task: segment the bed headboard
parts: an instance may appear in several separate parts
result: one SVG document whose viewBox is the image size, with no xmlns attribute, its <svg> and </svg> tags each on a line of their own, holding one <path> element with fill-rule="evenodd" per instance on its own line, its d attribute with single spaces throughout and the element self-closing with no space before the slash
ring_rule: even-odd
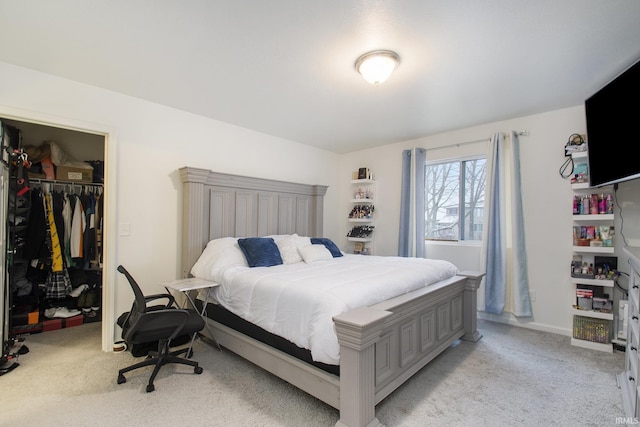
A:
<svg viewBox="0 0 640 427">
<path fill-rule="evenodd" d="M 248 237 L 295 233 L 305 236 L 323 236 L 323 198 L 328 187 L 320 185 L 311 185 L 264 179 L 214 172 L 209 170 L 189 167 L 184 167 L 179 169 L 183 187 L 182 266 L 182 277 L 188 277 L 190 271 L 208 242 L 213 239 L 223 237 Z"/>
</svg>

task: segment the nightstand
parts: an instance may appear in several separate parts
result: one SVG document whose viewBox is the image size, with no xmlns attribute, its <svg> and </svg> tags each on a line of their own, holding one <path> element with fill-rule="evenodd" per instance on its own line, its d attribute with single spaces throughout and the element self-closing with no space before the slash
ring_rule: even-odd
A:
<svg viewBox="0 0 640 427">
<path fill-rule="evenodd" d="M 174 291 L 181 292 L 184 294 L 194 310 L 198 312 L 205 322 L 205 326 L 219 351 L 221 348 L 208 324 L 205 314 L 209 298 L 213 289 L 221 284 L 218 283 L 198 278 L 186 278 L 163 283 L 163 285 L 168 292 Z M 189 292 L 203 289 L 207 289 L 206 296 L 201 310 L 198 310 Z M 190 358 L 192 354 L 192 347 L 197 333 L 195 333 L 192 338 L 188 349 L 187 357 Z"/>
</svg>

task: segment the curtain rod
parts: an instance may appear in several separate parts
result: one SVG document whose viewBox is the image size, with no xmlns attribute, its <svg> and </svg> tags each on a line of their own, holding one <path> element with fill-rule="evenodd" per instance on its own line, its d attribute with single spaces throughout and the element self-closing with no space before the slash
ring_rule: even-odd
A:
<svg viewBox="0 0 640 427">
<path fill-rule="evenodd" d="M 428 148 L 424 148 L 427 150 L 434 150 L 438 149 L 455 147 L 459 147 L 463 145 L 473 144 L 483 142 L 488 142 L 492 139 L 490 138 L 484 138 L 480 139 L 469 141 L 458 143 L 448 145 L 444 145 Z M 530 133 L 526 130 L 522 131 L 515 132 L 520 136 L 528 136 L 529 134 Z"/>
</svg>

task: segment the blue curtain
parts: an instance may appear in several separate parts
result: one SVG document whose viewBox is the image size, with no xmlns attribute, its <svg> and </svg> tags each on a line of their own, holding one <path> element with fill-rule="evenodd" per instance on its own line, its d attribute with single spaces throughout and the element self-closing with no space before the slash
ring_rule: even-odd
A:
<svg viewBox="0 0 640 427">
<path fill-rule="evenodd" d="M 525 244 L 525 236 L 520 169 L 520 147 L 518 133 L 512 130 L 511 138 L 512 191 L 511 192 L 512 210 L 512 226 L 513 230 L 512 245 L 513 269 L 513 314 L 516 316 L 531 317 L 532 313 L 529 290 L 527 258 Z"/>
<path fill-rule="evenodd" d="M 484 252 L 486 268 L 485 287 L 485 312 L 501 314 L 506 310 L 517 316 L 532 316 L 529 294 L 521 189 L 518 133 L 512 131 L 510 137 L 511 145 L 508 151 L 502 133 L 495 133 L 491 139 L 488 157 L 486 203 L 487 211 L 484 244 Z M 507 239 L 507 224 L 511 224 L 510 240 Z M 510 171 L 511 182 L 507 187 L 506 176 Z M 506 194 L 505 188 L 509 188 L 509 194 Z M 511 271 L 511 277 L 507 276 Z"/>
<path fill-rule="evenodd" d="M 398 255 L 405 257 L 424 257 L 425 219 L 425 171 L 426 149 L 414 148 L 402 151 L 401 199 Z"/>
</svg>

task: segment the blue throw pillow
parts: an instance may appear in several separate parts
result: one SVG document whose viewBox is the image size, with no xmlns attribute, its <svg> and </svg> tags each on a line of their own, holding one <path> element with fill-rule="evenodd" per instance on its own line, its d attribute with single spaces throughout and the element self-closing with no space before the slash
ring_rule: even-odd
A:
<svg viewBox="0 0 640 427">
<path fill-rule="evenodd" d="M 323 244 L 330 252 L 334 258 L 343 256 L 342 252 L 340 250 L 334 242 L 327 238 L 311 238 L 311 243 L 314 244 Z"/>
<path fill-rule="evenodd" d="M 249 267 L 268 267 L 283 264 L 281 256 L 275 241 L 271 238 L 263 238 L 254 237 L 250 238 L 238 239 L 238 244 L 245 256 Z"/>
</svg>

